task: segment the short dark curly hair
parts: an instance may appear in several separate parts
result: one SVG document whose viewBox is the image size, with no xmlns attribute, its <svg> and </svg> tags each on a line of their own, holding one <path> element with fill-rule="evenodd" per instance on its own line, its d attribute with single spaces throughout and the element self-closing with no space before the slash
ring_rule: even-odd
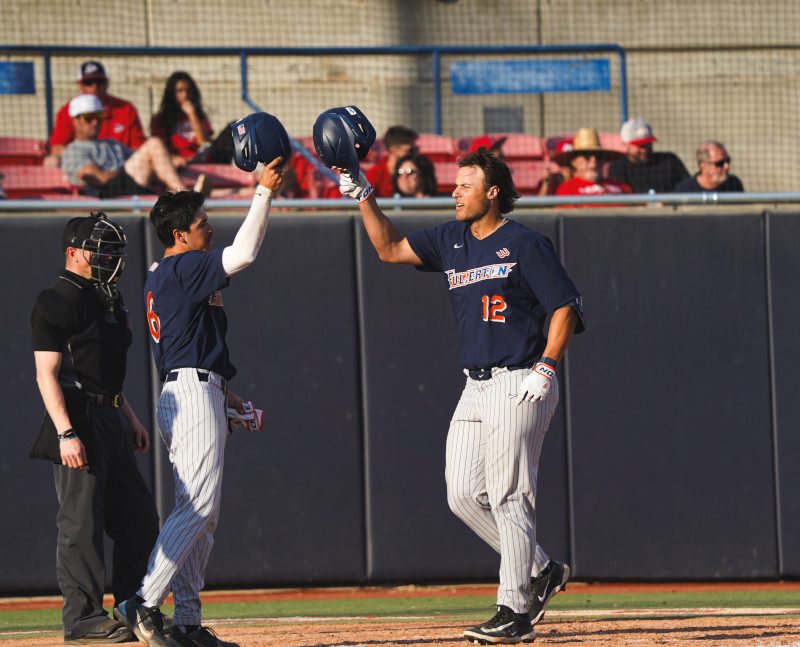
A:
<svg viewBox="0 0 800 647">
<path fill-rule="evenodd" d="M 480 147 L 473 152 L 458 160 L 459 168 L 468 167 L 482 168 L 486 179 L 487 187 L 498 186 L 499 190 L 498 197 L 501 214 L 505 214 L 513 211 L 516 202 L 521 195 L 516 191 L 510 171 L 506 163 L 488 152 L 485 147 Z"/>
<path fill-rule="evenodd" d="M 174 193 L 168 192 L 160 194 L 150 213 L 150 220 L 154 227 L 157 235 L 162 244 L 167 248 L 171 248 L 176 243 L 173 234 L 174 230 L 184 231 L 188 232 L 195 219 L 195 214 L 199 208 L 203 206 L 205 199 L 204 195 L 196 191 L 183 191 Z"/>
</svg>

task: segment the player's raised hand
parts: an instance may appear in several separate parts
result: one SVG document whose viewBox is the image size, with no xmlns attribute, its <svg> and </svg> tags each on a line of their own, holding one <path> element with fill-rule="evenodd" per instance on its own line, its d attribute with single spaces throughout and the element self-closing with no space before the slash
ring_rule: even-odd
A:
<svg viewBox="0 0 800 647">
<path fill-rule="evenodd" d="M 281 187 L 283 179 L 283 168 L 281 165 L 283 158 L 279 157 L 270 162 L 270 163 L 264 166 L 259 181 L 259 185 L 269 189 L 273 192 L 276 192 Z"/>
<path fill-rule="evenodd" d="M 523 401 L 532 402 L 538 402 L 546 398 L 549 393 L 555 374 L 555 369 L 549 365 L 543 362 L 538 362 L 534 367 L 532 372 L 523 380 L 518 389 L 516 404 L 518 407 Z"/>
<path fill-rule="evenodd" d="M 341 194 L 354 198 L 360 203 L 366 201 L 373 191 L 373 188 L 362 172 L 359 173 L 357 178 L 353 178 L 348 171 L 342 171 L 341 173 L 339 186 Z"/>
</svg>

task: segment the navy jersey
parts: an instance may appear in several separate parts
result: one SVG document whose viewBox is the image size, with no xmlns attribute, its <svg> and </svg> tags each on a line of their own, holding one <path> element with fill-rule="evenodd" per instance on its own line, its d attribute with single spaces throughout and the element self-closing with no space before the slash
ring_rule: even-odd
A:
<svg viewBox="0 0 800 647">
<path fill-rule="evenodd" d="M 206 252 L 192 251 L 166 257 L 151 266 L 145 283 L 144 292 L 150 334 L 155 361 L 162 381 L 170 370 L 177 368 L 200 368 L 215 372 L 230 380 L 235 375 L 236 369 L 230 362 L 225 337 L 227 330 L 227 320 L 223 307 L 221 290 L 230 284 L 222 263 L 222 248 Z"/>
<path fill-rule="evenodd" d="M 463 366 L 470 370 L 495 367 L 532 365 L 541 356 L 546 344 L 544 325 L 547 314 L 567 305 L 574 306 L 581 318 L 575 332 L 581 332 L 584 326 L 580 294 L 566 272 L 548 238 L 514 221 L 509 220 L 486 238 L 479 240 L 474 237 L 467 223 L 452 221 L 428 230 L 414 232 L 406 236 L 410 246 L 423 263 L 421 270 L 443 272 L 447 277 L 452 305 L 458 328 Z"/>
</svg>

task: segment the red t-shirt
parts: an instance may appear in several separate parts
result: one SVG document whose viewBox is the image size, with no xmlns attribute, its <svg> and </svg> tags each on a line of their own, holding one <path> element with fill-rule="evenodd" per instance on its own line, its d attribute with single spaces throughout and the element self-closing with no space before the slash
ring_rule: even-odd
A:
<svg viewBox="0 0 800 647">
<path fill-rule="evenodd" d="M 632 191 L 628 185 L 618 180 L 611 178 L 604 178 L 597 182 L 593 182 L 577 177 L 572 177 L 561 184 L 556 191 L 556 195 L 596 196 L 600 195 L 632 193 Z M 577 206 L 584 207 L 613 206 L 620 206 L 618 205 L 597 205 L 583 204 L 581 205 L 559 205 L 565 207 Z"/>
<path fill-rule="evenodd" d="M 146 139 L 138 114 L 134 106 L 129 102 L 107 94 L 106 109 L 106 116 L 101 125 L 98 139 L 108 138 L 116 140 L 132 149 L 138 148 Z M 56 145 L 68 145 L 74 138 L 74 132 L 72 126 L 72 119 L 68 114 L 69 102 L 58 111 L 53 130 L 50 135 L 49 144 L 51 148 Z"/>
<path fill-rule="evenodd" d="M 375 193 L 378 197 L 393 197 L 394 193 L 392 182 L 391 174 L 388 168 L 388 155 L 384 154 L 373 167 L 366 172 L 365 176 L 374 189 Z"/>
<path fill-rule="evenodd" d="M 161 115 L 157 114 L 153 116 L 150 126 L 151 135 L 159 137 L 165 144 L 172 155 L 179 155 L 183 158 L 190 159 L 194 157 L 200 147 L 190 120 L 185 114 L 175 125 L 171 134 L 166 133 L 161 124 Z M 203 117 L 202 125 L 209 136 L 214 132 L 207 117 Z"/>
</svg>

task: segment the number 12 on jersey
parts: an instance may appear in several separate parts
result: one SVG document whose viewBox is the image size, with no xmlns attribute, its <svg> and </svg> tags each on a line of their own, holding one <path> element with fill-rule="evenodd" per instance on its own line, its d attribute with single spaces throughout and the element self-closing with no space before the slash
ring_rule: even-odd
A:
<svg viewBox="0 0 800 647">
<path fill-rule="evenodd" d="M 508 306 L 502 296 L 495 295 L 491 297 L 484 295 L 481 297 L 483 314 L 482 315 L 483 321 L 498 322 L 505 322 L 505 318 L 501 313 L 505 311 Z"/>
</svg>

